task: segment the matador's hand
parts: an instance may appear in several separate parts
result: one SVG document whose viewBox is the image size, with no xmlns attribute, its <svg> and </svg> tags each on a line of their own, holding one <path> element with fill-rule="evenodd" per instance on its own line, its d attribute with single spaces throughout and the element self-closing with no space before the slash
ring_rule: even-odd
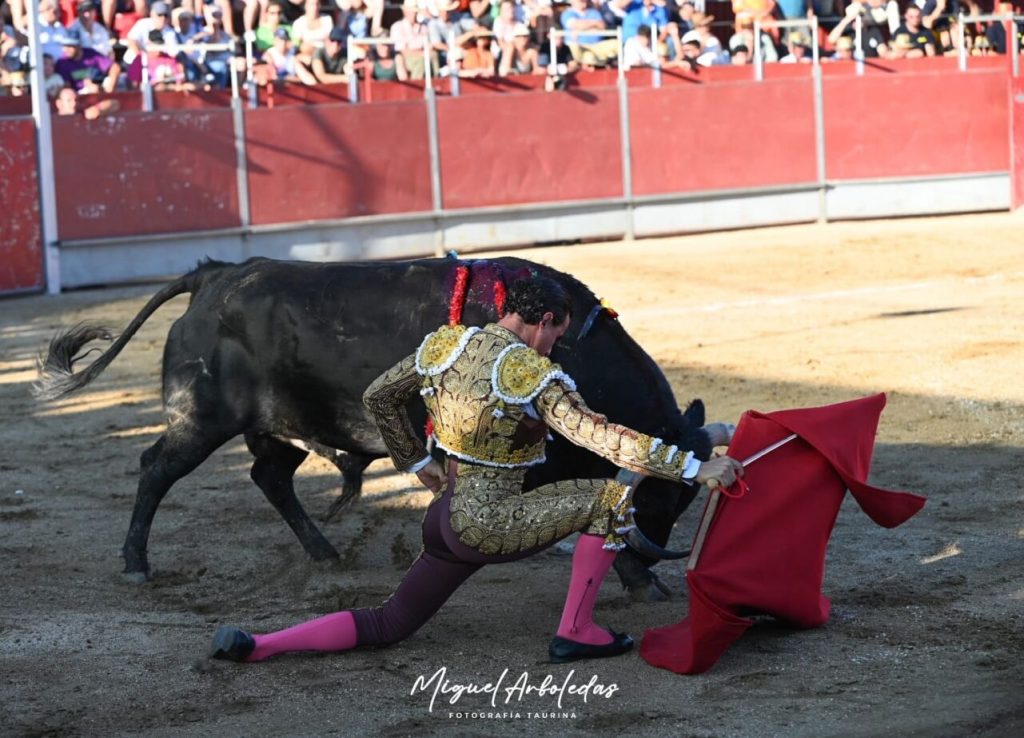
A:
<svg viewBox="0 0 1024 738">
<path fill-rule="evenodd" d="M 738 461 L 728 456 L 721 456 L 702 463 L 694 480 L 701 484 L 707 484 L 712 480 L 724 487 L 728 487 L 734 483 L 737 478 L 742 477 L 744 472 L 743 465 Z"/>
<path fill-rule="evenodd" d="M 425 467 L 415 473 L 423 485 L 433 493 L 438 494 L 444 487 L 447 482 L 447 478 L 440 464 L 435 460 L 431 460 Z"/>
</svg>

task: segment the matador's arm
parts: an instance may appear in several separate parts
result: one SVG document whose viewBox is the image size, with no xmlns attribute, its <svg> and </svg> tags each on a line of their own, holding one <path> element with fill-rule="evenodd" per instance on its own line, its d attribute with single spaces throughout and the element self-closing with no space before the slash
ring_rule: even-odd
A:
<svg viewBox="0 0 1024 738">
<path fill-rule="evenodd" d="M 555 379 L 536 397 L 535 405 L 543 420 L 567 439 L 611 461 L 616 465 L 668 480 L 689 482 L 697 474 L 700 464 L 691 451 L 665 445 L 661 440 L 609 421 L 605 416 L 595 412 L 588 407 L 580 394 L 562 381 Z"/>
<path fill-rule="evenodd" d="M 423 443 L 415 433 L 404 404 L 420 390 L 422 379 L 415 369 L 415 354 L 407 357 L 377 378 L 364 392 L 363 401 L 378 427 L 393 463 L 401 471 L 410 470 L 420 461 L 429 456 Z"/>
</svg>

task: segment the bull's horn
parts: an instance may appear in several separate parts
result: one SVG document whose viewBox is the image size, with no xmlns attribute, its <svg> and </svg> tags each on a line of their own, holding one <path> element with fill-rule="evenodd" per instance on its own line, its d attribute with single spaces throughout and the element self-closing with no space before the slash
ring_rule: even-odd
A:
<svg viewBox="0 0 1024 738">
<path fill-rule="evenodd" d="M 625 542 L 635 551 L 647 557 L 664 560 L 676 560 L 688 557 L 691 552 L 689 549 L 682 551 L 675 551 L 663 548 L 650 540 L 641 532 L 639 528 L 635 527 L 624 535 Z"/>
</svg>

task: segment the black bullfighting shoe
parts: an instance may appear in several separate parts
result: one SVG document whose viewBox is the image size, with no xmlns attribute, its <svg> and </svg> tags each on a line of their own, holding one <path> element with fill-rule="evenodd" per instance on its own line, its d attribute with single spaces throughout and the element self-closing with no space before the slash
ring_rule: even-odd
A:
<svg viewBox="0 0 1024 738">
<path fill-rule="evenodd" d="M 612 643 L 601 645 L 594 645 L 576 642 L 556 635 L 549 645 L 550 663 L 562 663 L 584 659 L 601 658 L 621 655 L 631 650 L 635 643 L 629 635 L 609 631 L 613 637 Z"/>
<path fill-rule="evenodd" d="M 238 628 L 230 626 L 220 626 L 214 634 L 210 651 L 210 658 L 222 659 L 243 662 L 255 649 L 255 641 L 251 634 Z"/>
</svg>

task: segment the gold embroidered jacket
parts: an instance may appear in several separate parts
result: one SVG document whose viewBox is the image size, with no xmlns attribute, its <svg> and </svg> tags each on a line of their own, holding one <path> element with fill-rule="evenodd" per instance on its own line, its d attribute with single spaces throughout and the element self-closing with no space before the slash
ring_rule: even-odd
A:
<svg viewBox="0 0 1024 738">
<path fill-rule="evenodd" d="M 588 408 L 571 378 L 557 365 L 523 344 L 513 332 L 492 323 L 482 329 L 447 325 L 428 335 L 414 355 L 407 357 L 375 380 L 364 393 L 364 403 L 375 419 L 395 466 L 403 471 L 427 456 L 426 448 L 413 429 L 403 406 L 417 391 L 422 396 L 431 417 L 435 442 L 448 453 L 479 465 L 508 468 L 524 467 L 543 462 L 548 426 L 574 442 L 621 466 L 678 482 L 691 455 L 657 439 L 612 422 Z"/>
</svg>

